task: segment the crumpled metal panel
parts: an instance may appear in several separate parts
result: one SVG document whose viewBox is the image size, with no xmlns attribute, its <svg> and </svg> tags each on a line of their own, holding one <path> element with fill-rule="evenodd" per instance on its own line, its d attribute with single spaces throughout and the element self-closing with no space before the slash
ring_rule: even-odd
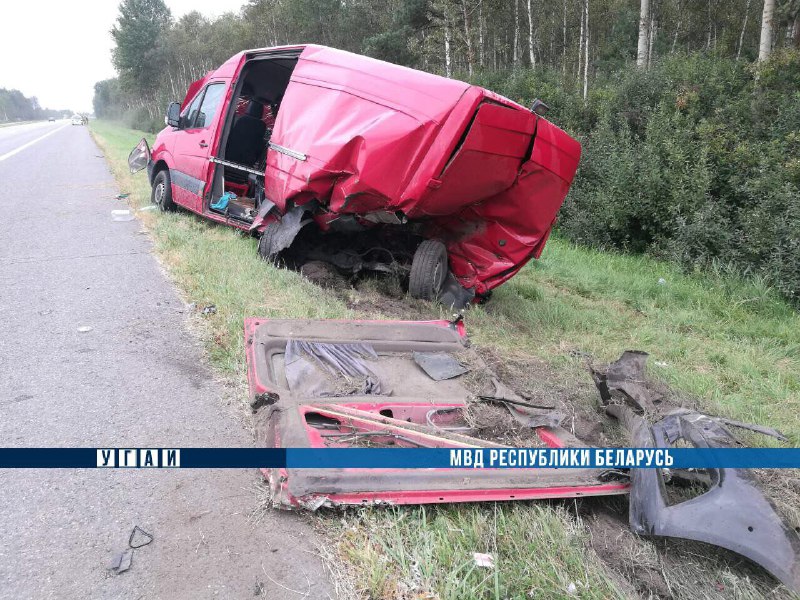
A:
<svg viewBox="0 0 800 600">
<path fill-rule="evenodd" d="M 308 45 L 302 52 L 281 105 L 271 142 L 305 156 L 305 160 L 275 151 L 268 152 L 265 191 L 281 212 L 314 199 L 333 213 L 363 215 L 373 212 L 402 211 L 408 218 L 427 220 L 429 237 L 439 237 L 448 245 L 451 269 L 461 285 L 481 295 L 509 278 L 530 259 L 539 256 L 577 169 L 581 145 L 558 128 L 510 100 L 476 86 L 329 48 Z"/>
<path fill-rule="evenodd" d="M 711 485 L 707 491 L 691 499 L 672 505 L 667 504 L 663 471 L 659 469 L 631 469 L 630 511 L 629 516 L 631 529 L 639 535 L 675 537 L 704 542 L 725 548 L 742 555 L 762 566 L 794 592 L 800 592 L 800 535 L 783 521 L 772 504 L 759 489 L 754 477 L 746 469 L 710 469 Z M 727 430 L 711 417 L 703 414 L 684 410 L 667 416 L 650 427 L 644 419 L 627 406 L 610 404 L 606 409 L 608 413 L 618 418 L 629 432 L 632 445 L 639 448 L 666 447 L 681 439 L 699 447 L 725 447 L 736 443 Z"/>
</svg>

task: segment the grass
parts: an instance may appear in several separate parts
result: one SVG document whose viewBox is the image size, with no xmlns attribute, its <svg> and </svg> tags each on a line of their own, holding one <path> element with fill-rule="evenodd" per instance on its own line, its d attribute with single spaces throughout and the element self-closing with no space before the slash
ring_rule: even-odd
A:
<svg viewBox="0 0 800 600">
<path fill-rule="evenodd" d="M 800 444 L 800 421 L 796 417 L 800 404 L 800 316 L 774 292 L 759 282 L 746 281 L 722 272 L 686 275 L 673 265 L 639 256 L 629 256 L 575 247 L 566 241 L 555 239 L 549 243 L 543 259 L 529 266 L 496 293 L 490 303 L 473 314 L 471 330 L 477 341 L 499 345 L 511 343 L 559 366 L 570 367 L 569 350 L 581 350 L 607 362 L 618 357 L 624 349 L 641 349 L 652 353 L 648 366 L 650 373 L 689 395 L 697 396 L 708 411 L 741 420 L 771 425 L 785 431 L 796 445 Z"/>
<path fill-rule="evenodd" d="M 369 509 L 354 511 L 345 517 L 341 535 L 340 552 L 347 562 L 361 565 L 363 591 L 368 598 L 439 598 L 443 600 L 460 600 L 468 598 L 558 598 L 567 596 L 571 587 L 583 598 L 608 598 L 621 596 L 587 549 L 585 529 L 560 505 L 539 504 L 499 506 L 420 507 L 379 511 Z M 476 566 L 473 552 L 488 553 L 494 557 L 495 569 Z"/>
<path fill-rule="evenodd" d="M 796 418 L 800 402 L 800 316 L 767 286 L 721 272 L 686 275 L 673 265 L 647 258 L 587 250 L 553 237 L 542 257 L 496 291 L 491 301 L 466 313 L 467 327 L 473 341 L 481 346 L 547 363 L 564 380 L 588 382 L 583 356 L 587 353 L 597 361 L 613 361 L 624 349 L 643 349 L 651 352 L 650 373 L 700 402 L 710 412 L 783 429 L 797 446 L 800 441 L 800 420 Z M 349 572 L 359 598 L 503 598 L 566 597 L 573 583 L 576 596 L 590 598 L 632 594 L 637 575 L 603 562 L 590 543 L 591 522 L 581 519 L 568 502 L 348 511 L 315 516 L 343 570 Z M 243 385 L 245 373 L 241 327 L 244 316 L 296 318 L 378 318 L 398 315 L 388 299 L 370 299 L 369 287 L 337 293 L 323 290 L 295 273 L 269 266 L 257 258 L 255 240 L 235 230 L 211 224 L 187 213 L 162 214 L 152 211 L 138 213 L 154 240 L 154 250 L 188 301 L 217 307 L 216 313 L 205 316 L 205 343 L 212 364 L 234 383 Z M 129 175 L 126 155 L 143 134 L 104 121 L 92 121 L 89 128 L 108 158 L 115 177 L 134 209 L 149 204 L 149 187 L 145 174 Z M 630 535 L 629 556 L 650 556 L 647 569 L 663 573 L 671 595 L 688 598 L 701 594 L 690 580 L 699 578 L 669 557 L 672 552 L 697 566 L 695 549 L 656 551 L 656 546 Z M 745 575 L 727 559 L 708 558 L 715 553 L 704 550 L 700 571 L 713 581 L 734 582 L 730 587 L 702 589 L 703 597 L 725 597 L 734 588 L 738 597 L 757 597 L 771 591 L 769 578 Z M 498 561 L 495 571 L 473 567 L 472 552 L 492 552 Z M 442 309 L 426 303 L 407 303 L 416 317 L 437 318 Z M 577 401 L 591 403 L 592 392 Z"/>
</svg>

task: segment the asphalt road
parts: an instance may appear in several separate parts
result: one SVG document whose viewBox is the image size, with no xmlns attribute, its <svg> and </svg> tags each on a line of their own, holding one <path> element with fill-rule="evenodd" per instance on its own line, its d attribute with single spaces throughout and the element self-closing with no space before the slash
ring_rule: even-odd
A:
<svg viewBox="0 0 800 600">
<path fill-rule="evenodd" d="M 85 127 L 59 122 L 0 128 L 0 375 L 0 446 L 113 447 L 252 446 L 242 409 L 213 378 L 187 325 L 187 309 L 150 251 L 150 241 L 138 221 L 112 222 L 110 210 L 124 207 L 112 197 L 118 192 L 105 162 Z M 333 595 L 316 551 L 314 536 L 301 516 L 270 511 L 256 523 L 258 473 L 250 470 L 6 470 L 0 471 L 0 598 L 325 598 Z M 135 524 L 154 535 L 153 543 L 134 552 L 131 570 L 116 576 L 106 569 L 113 554 L 125 548 Z"/>
</svg>

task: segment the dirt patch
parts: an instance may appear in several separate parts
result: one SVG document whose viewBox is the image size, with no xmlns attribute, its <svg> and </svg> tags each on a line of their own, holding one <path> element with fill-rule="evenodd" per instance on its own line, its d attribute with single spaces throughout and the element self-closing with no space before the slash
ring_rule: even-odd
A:
<svg viewBox="0 0 800 600">
<path fill-rule="evenodd" d="M 300 267 L 300 274 L 313 283 L 323 288 L 336 291 L 343 291 L 351 288 L 350 279 L 340 274 L 333 265 L 322 261 L 309 261 Z"/>
<path fill-rule="evenodd" d="M 465 423 L 473 429 L 468 433 L 475 437 L 509 446 L 520 447 L 543 447 L 544 445 L 534 430 L 517 422 L 506 407 L 498 404 L 471 402 L 463 412 Z"/>
<path fill-rule="evenodd" d="M 393 318 L 407 320 L 427 320 L 450 317 L 442 308 L 429 302 L 413 298 L 407 294 L 398 275 L 388 275 L 381 274 L 372 276 L 363 276 L 354 282 L 353 287 L 343 296 L 348 308 L 354 311 L 359 318 Z"/>
<path fill-rule="evenodd" d="M 449 316 L 443 308 L 430 302 L 416 299 L 408 296 L 402 273 L 363 273 L 356 275 L 344 275 L 332 265 L 322 261 L 309 261 L 300 268 L 300 272 L 303 277 L 330 293 L 331 291 L 343 301 L 349 310 L 354 311 L 354 317 L 363 319 L 382 318 L 393 318 L 407 320 L 427 320 Z"/>
<path fill-rule="evenodd" d="M 739 555 L 711 545 L 679 539 L 644 539 L 632 533 L 628 525 L 628 499 L 620 497 L 609 499 L 587 499 L 577 504 L 580 518 L 590 532 L 591 546 L 606 566 L 610 574 L 622 589 L 640 598 L 691 599 L 701 598 L 719 600 L 734 598 L 795 598 L 792 594 L 762 569 Z"/>
<path fill-rule="evenodd" d="M 627 520 L 628 506 L 624 498 L 580 503 L 581 516 L 589 531 L 592 548 L 607 567 L 614 580 L 622 589 L 644 597 L 671 598 L 672 593 L 662 573 L 657 551 L 654 545 L 643 541 L 630 531 Z"/>
<path fill-rule="evenodd" d="M 597 446 L 622 445 L 624 434 L 613 420 L 606 418 L 598 409 L 596 388 L 587 375 L 583 378 L 557 371 L 540 359 L 521 353 L 502 352 L 493 348 L 474 348 L 481 362 L 470 365 L 471 371 L 465 376 L 467 387 L 477 395 L 493 393 L 492 377 L 496 376 L 502 383 L 512 389 L 526 401 L 539 406 L 552 406 L 553 410 L 566 415 L 561 426 L 587 444 Z"/>
</svg>

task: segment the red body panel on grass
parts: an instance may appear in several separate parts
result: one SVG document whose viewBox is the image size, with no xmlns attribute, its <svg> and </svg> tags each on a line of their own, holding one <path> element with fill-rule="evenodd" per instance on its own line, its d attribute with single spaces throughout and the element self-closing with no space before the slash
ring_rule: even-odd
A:
<svg viewBox="0 0 800 600">
<path fill-rule="evenodd" d="M 335 344 L 372 343 L 376 354 L 370 364 L 388 380 L 387 369 L 380 370 L 381 361 L 408 357 L 418 350 L 456 351 L 469 347 L 464 322 L 436 321 L 292 321 L 244 318 L 245 350 L 251 405 L 256 406 L 258 398 L 269 399 L 256 417 L 258 442 L 274 448 L 296 447 L 330 449 L 358 446 L 355 437 L 331 437 L 332 431 L 373 435 L 372 441 L 397 434 L 396 447 L 445 448 L 500 447 L 497 443 L 465 436 L 440 437 L 468 405 L 466 387 L 447 387 L 457 379 L 429 383 L 433 387 L 421 392 L 407 372 L 393 376 L 402 383 L 389 395 L 308 396 L 293 388 L 286 375 L 286 344 L 289 339 Z M 379 503 L 409 504 L 522 500 L 613 495 L 628 493 L 628 482 L 601 478 L 602 470 L 528 468 L 517 471 L 495 469 L 464 471 L 457 469 L 347 468 L 343 469 L 262 469 L 273 493 L 273 501 L 284 508 L 316 508 L 320 506 Z M 538 427 L 535 432 L 544 447 L 572 447 L 581 442 L 559 427 Z M 321 372 L 306 371 L 304 381 L 320 376 Z M 320 419 L 337 426 L 319 429 Z M 434 425 L 430 419 L 432 408 L 440 416 Z"/>
<path fill-rule="evenodd" d="M 303 47 L 279 110 L 270 142 L 305 156 L 305 161 L 271 149 L 267 154 L 265 193 L 282 214 L 291 204 L 302 205 L 314 199 L 333 214 L 316 220 L 321 227 L 335 215 L 348 214 L 360 216 L 378 212 L 401 212 L 408 220 L 425 220 L 427 236 L 444 240 L 448 248 L 451 270 L 463 286 L 482 294 L 509 279 L 531 258 L 539 256 L 576 171 L 581 146 L 566 133 L 524 107 L 480 87 L 334 49 L 311 45 Z M 233 84 L 249 57 L 276 51 L 267 49 L 238 54 L 189 88 L 184 108 L 207 82 L 219 81 L 229 85 L 222 109 L 203 135 L 208 156 L 216 156 L 224 117 L 233 100 Z M 164 160 L 171 169 L 183 170 L 183 164 L 198 152 L 196 140 L 181 149 L 172 139 L 186 132 L 169 128 L 160 133 L 153 150 L 153 161 Z M 225 218 L 207 212 L 207 201 L 183 199 L 179 189 L 175 201 L 218 220 Z M 208 192 L 210 174 L 200 174 L 205 180 Z"/>
</svg>

